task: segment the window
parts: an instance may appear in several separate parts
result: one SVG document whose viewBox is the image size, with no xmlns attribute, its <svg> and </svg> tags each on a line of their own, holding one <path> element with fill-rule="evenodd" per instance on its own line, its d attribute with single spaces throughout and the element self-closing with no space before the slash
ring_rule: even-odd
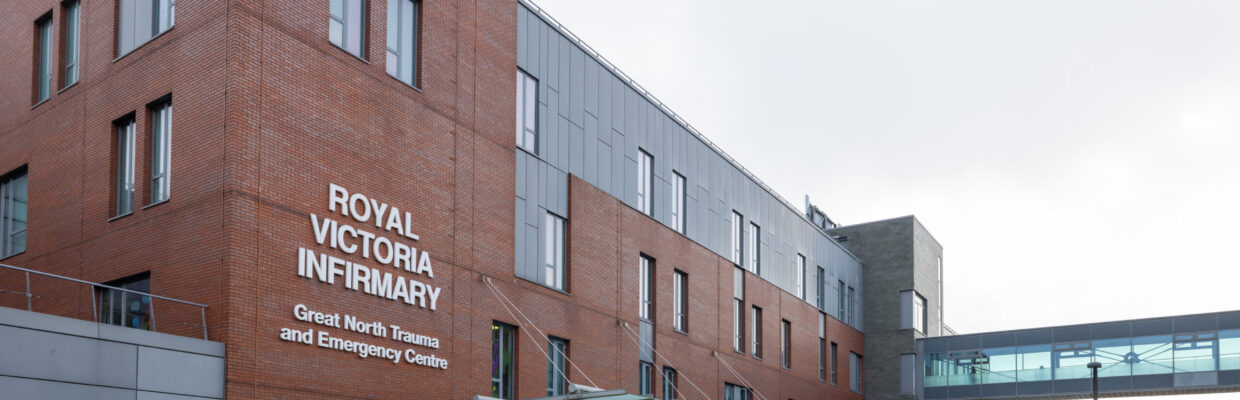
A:
<svg viewBox="0 0 1240 400">
<path fill-rule="evenodd" d="M 791 329 L 790 322 L 786 320 L 781 320 L 781 361 L 783 368 L 790 369 L 791 356 L 790 352 L 791 340 Z"/>
<path fill-rule="evenodd" d="M 826 346 L 826 340 L 821 337 L 818 340 L 818 378 L 821 382 L 826 380 L 827 351 Z"/>
<path fill-rule="evenodd" d="M 678 270 L 674 270 L 674 280 L 673 284 L 674 290 L 674 314 L 673 329 L 680 332 L 687 332 L 687 274 Z"/>
<path fill-rule="evenodd" d="M 653 300 L 652 296 L 653 286 L 653 268 L 654 260 L 647 256 L 641 254 L 639 266 L 639 289 L 640 293 L 639 316 L 642 320 L 653 321 Z"/>
<path fill-rule="evenodd" d="M 816 305 L 821 310 L 825 310 L 825 272 L 824 267 L 818 266 L 816 270 Z"/>
<path fill-rule="evenodd" d="M 804 256 L 800 254 L 797 254 L 796 263 L 796 272 L 795 270 L 796 278 L 796 295 L 803 300 L 806 298 L 805 285 L 805 270 L 806 260 Z"/>
<path fill-rule="evenodd" d="M 118 9 L 117 56 L 122 56 L 128 53 L 174 26 L 175 16 L 175 0 L 119 0 Z"/>
<path fill-rule="evenodd" d="M 638 210 L 647 215 L 653 216 L 653 156 L 641 149 L 638 149 L 638 181 L 637 196 Z"/>
<path fill-rule="evenodd" d="M 115 190 L 114 207 L 114 216 L 120 216 L 132 213 L 134 188 L 134 175 L 135 121 L 131 115 L 118 123 L 114 142 L 115 166 L 114 185 Z"/>
<path fill-rule="evenodd" d="M 750 222 L 749 227 L 750 228 L 747 237 L 748 243 L 747 247 L 749 250 L 750 248 L 748 270 L 757 275 L 761 275 L 760 256 L 760 227 L 756 223 Z"/>
<path fill-rule="evenodd" d="M 538 81 L 523 71 L 517 70 L 516 123 L 516 142 L 517 146 L 533 154 L 537 154 L 537 138 L 538 134 L 537 121 L 537 105 Z"/>
<path fill-rule="evenodd" d="M 27 190 L 27 173 L 24 167 L 0 178 L 0 258 L 5 258 L 25 251 L 26 246 L 27 214 L 28 203 Z"/>
<path fill-rule="evenodd" d="M 411 86 L 417 86 L 418 41 L 419 33 L 418 25 L 420 1 L 416 0 L 388 0 L 387 20 L 386 69 L 388 74 Z"/>
<path fill-rule="evenodd" d="M 567 374 L 568 372 L 566 364 L 568 343 L 566 340 L 555 337 L 549 337 L 549 353 L 547 379 L 547 396 L 553 396 L 566 394 L 567 390 Z"/>
<path fill-rule="evenodd" d="M 837 317 L 842 321 L 846 321 L 846 290 L 845 283 L 841 280 L 837 282 L 838 306 L 838 312 Z"/>
<path fill-rule="evenodd" d="M 744 271 L 739 268 L 734 268 L 734 285 L 733 318 L 734 322 L 733 326 L 734 334 L 733 343 L 735 352 L 744 353 L 744 293 Z"/>
<path fill-rule="evenodd" d="M 639 370 L 639 394 L 646 395 L 652 395 L 653 393 L 652 383 L 653 375 L 653 367 L 651 363 L 643 361 L 641 360 Z"/>
<path fill-rule="evenodd" d="M 61 4 L 63 18 L 61 58 L 63 63 L 62 87 L 69 87 L 78 81 L 79 72 L 80 38 L 80 1 L 72 0 Z"/>
<path fill-rule="evenodd" d="M 751 315 L 751 325 L 752 347 L 752 356 L 760 359 L 762 356 L 762 350 L 761 343 L 762 343 L 761 332 L 762 308 L 753 305 Z"/>
<path fill-rule="evenodd" d="M 566 271 L 565 264 L 565 219 L 548 212 L 546 216 L 545 280 L 545 285 L 558 290 L 565 290 Z"/>
<path fill-rule="evenodd" d="M 673 172 L 674 178 L 671 209 L 672 221 L 672 228 L 679 233 L 686 234 L 686 229 L 685 206 L 686 202 L 686 178 L 679 173 Z"/>
<path fill-rule="evenodd" d="M 862 374 L 863 368 L 862 364 L 863 360 L 862 356 L 855 353 L 850 352 L 850 359 L 849 363 L 850 371 L 850 390 L 856 393 L 863 393 L 863 379 Z"/>
<path fill-rule="evenodd" d="M 856 319 L 856 309 L 857 305 L 855 296 L 855 292 L 854 288 L 850 286 L 847 290 L 848 292 L 847 300 L 848 304 L 848 325 L 855 325 Z"/>
<path fill-rule="evenodd" d="M 725 400 L 750 400 L 750 392 L 748 388 L 742 386 L 734 385 L 730 383 L 725 383 Z"/>
<path fill-rule="evenodd" d="M 133 292 L 150 293 L 149 273 L 143 273 L 131 277 L 107 283 L 105 285 L 126 290 L 119 290 L 102 287 L 96 287 L 97 304 L 101 307 L 98 315 L 100 323 L 115 325 L 146 330 L 153 330 L 151 297 Z"/>
<path fill-rule="evenodd" d="M 901 329 L 914 329 L 922 333 L 926 333 L 927 323 L 927 316 L 926 301 L 920 294 L 913 290 L 900 291 L 901 313 Z"/>
<path fill-rule="evenodd" d="M 833 342 L 830 345 L 830 383 L 837 384 L 838 366 L 837 355 L 838 347 L 837 343 Z"/>
<path fill-rule="evenodd" d="M 667 366 L 663 366 L 662 400 L 673 400 L 678 398 L 677 379 L 677 374 L 676 370 Z"/>
<path fill-rule="evenodd" d="M 515 361 L 515 326 L 493 321 L 492 333 L 491 397 L 511 400 L 515 398 L 514 385 L 516 376 L 515 372 L 516 366 Z"/>
<path fill-rule="evenodd" d="M 364 48 L 365 44 L 365 13 L 366 7 L 365 0 L 330 0 L 329 30 L 329 42 L 360 58 L 365 58 Z"/>
<path fill-rule="evenodd" d="M 50 11 L 35 22 L 35 37 L 38 48 L 34 64 L 36 81 L 35 84 L 35 96 L 34 103 L 38 103 L 47 99 L 50 95 L 51 50 L 52 22 L 52 16 Z"/>
<path fill-rule="evenodd" d="M 150 205 L 168 200 L 170 192 L 169 178 L 170 172 L 170 142 L 171 120 L 171 101 L 166 101 L 151 109 L 151 151 L 150 155 L 151 167 L 149 171 L 150 177 Z"/>
<path fill-rule="evenodd" d="M 734 210 L 732 213 L 731 228 L 732 262 L 737 265 L 744 266 L 743 259 L 744 252 L 743 243 L 744 234 L 743 229 L 743 216 Z"/>
</svg>

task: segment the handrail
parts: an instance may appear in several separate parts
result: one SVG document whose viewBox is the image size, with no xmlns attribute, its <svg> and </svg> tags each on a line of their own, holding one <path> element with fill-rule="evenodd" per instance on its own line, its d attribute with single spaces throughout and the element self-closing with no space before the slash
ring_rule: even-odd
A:
<svg viewBox="0 0 1240 400">
<path fill-rule="evenodd" d="M 206 305 L 134 290 L 116 287 L 50 273 L 24 268 L 6 264 L 0 264 L 0 268 L 4 268 L 24 272 L 26 276 L 26 289 L 27 305 L 28 311 L 32 311 L 31 299 L 33 295 L 30 288 L 29 274 L 33 274 L 40 275 L 69 281 L 89 285 L 93 287 L 104 288 L 111 290 L 115 290 L 188 305 L 199 307 L 202 320 L 203 335 L 203 339 L 207 341 L 207 327 L 205 317 L 205 310 L 208 306 Z M 95 305 L 92 305 L 92 313 L 97 311 Z M 95 299 L 92 293 L 92 304 Z"/>
</svg>

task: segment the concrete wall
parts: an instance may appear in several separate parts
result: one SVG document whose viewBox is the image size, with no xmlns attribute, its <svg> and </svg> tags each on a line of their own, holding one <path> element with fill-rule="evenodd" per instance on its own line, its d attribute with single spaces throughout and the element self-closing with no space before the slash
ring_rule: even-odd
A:
<svg viewBox="0 0 1240 400">
<path fill-rule="evenodd" d="M 91 322 L 9 308 L 0 307 L 0 382 L 0 399 L 224 399 L 224 344 Z"/>
<path fill-rule="evenodd" d="M 942 256 L 942 248 L 923 226 L 912 216 L 898 218 L 835 228 L 830 233 L 846 238 L 841 243 L 864 262 L 863 282 L 865 286 L 863 304 L 870 314 L 866 327 L 866 399 L 911 399 L 913 395 L 902 395 L 900 381 L 900 355 L 915 353 L 915 339 L 942 334 L 939 260 Z M 927 313 L 927 331 L 923 333 L 907 327 L 901 319 L 909 314 L 901 302 L 901 291 L 914 290 L 926 300 Z"/>
</svg>

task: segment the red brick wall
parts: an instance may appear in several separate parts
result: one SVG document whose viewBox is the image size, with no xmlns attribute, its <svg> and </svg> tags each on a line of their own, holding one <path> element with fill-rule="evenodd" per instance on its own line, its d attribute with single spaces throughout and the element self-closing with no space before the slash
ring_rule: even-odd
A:
<svg viewBox="0 0 1240 400">
<path fill-rule="evenodd" d="M 0 262 L 101 282 L 151 270 L 154 293 L 206 304 L 210 338 L 227 344 L 227 395 L 231 398 L 460 398 L 489 393 L 492 320 L 519 324 L 518 389 L 521 398 L 545 395 L 547 361 L 526 332 L 545 348 L 546 340 L 505 310 L 482 277 L 486 277 L 546 334 L 570 339 L 569 356 L 597 386 L 637 391 L 637 347 L 618 320 L 637 330 L 637 254 L 656 258 L 656 349 L 677 367 L 684 397 L 701 398 L 691 381 L 713 398 L 722 398 L 723 382 L 740 383 L 711 353 L 716 352 L 768 398 L 860 398 L 847 392 L 847 351 L 862 352 L 862 334 L 834 320 L 828 321 L 829 340 L 840 342 L 840 387 L 817 380 L 817 310 L 751 275 L 747 280 L 746 304 L 764 307 L 765 357 L 760 361 L 731 351 L 731 264 L 580 180 L 571 179 L 568 295 L 513 277 L 514 144 L 512 139 L 517 4 L 513 1 L 423 1 L 420 86 L 417 90 L 387 75 L 383 57 L 386 2 L 370 1 L 366 60 L 360 60 L 327 42 L 327 1 L 177 1 L 176 27 L 116 60 L 113 3 L 87 1 L 82 7 L 81 81 L 31 108 L 31 60 L 12 56 L 0 65 L 0 174 L 28 164 L 30 205 L 27 252 Z M 344 255 L 314 243 L 308 213 L 346 220 L 327 211 L 327 187 L 332 182 L 412 212 L 418 248 L 433 254 L 434 279 L 396 273 L 444 288 L 434 312 L 296 276 L 297 247 Z M 448 371 L 388 362 L 279 340 L 279 328 L 318 328 L 293 319 L 291 308 L 297 304 L 403 326 L 442 340 L 434 354 L 449 361 Z M 149 127 L 146 104 L 169 93 L 173 102 L 171 200 L 151 207 L 146 206 Z M 136 202 L 132 215 L 111 219 L 112 121 L 131 112 L 137 117 Z M 80 287 L 36 280 L 35 310 L 90 319 L 90 299 Z M 34 19 L 53 8 L 57 33 L 62 20 L 58 0 L 36 0 L 6 4 L 0 35 L 31 38 Z M 672 268 L 689 273 L 689 334 L 671 331 Z M 157 330 L 186 335 L 198 333 L 196 311 L 156 302 Z M 794 326 L 792 371 L 779 366 L 779 321 L 784 317 Z M 33 40 L 0 41 L 0 54 L 33 54 Z M 333 336 L 387 346 L 397 343 L 332 329 Z M 22 282 L 21 276 L 0 271 L 0 284 L 6 290 Z M 378 263 L 353 255 L 345 258 L 381 269 Z M 569 367 L 572 381 L 588 384 L 580 372 Z M 59 77 L 60 57 L 53 57 L 53 72 Z M 23 306 L 3 297 L 3 306 Z"/>
</svg>

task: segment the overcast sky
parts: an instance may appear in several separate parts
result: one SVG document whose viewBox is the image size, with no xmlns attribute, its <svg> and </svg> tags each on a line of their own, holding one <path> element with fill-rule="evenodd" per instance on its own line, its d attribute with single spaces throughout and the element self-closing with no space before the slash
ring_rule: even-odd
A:
<svg viewBox="0 0 1240 400">
<path fill-rule="evenodd" d="M 1043 0 L 767 1 L 698 0 L 672 1 L 535 0 L 540 5 L 795 205 L 807 194 L 838 223 L 849 224 L 914 214 L 945 247 L 947 323 L 965 333 L 1240 309 L 1240 59 L 1240 1 Z"/>
</svg>

